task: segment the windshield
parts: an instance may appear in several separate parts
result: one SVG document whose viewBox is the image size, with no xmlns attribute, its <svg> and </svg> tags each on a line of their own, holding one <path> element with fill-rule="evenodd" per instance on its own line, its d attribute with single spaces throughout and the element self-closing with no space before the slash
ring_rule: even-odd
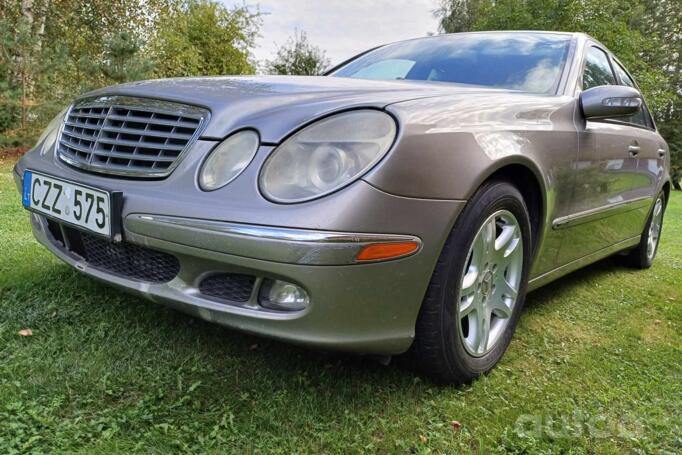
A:
<svg viewBox="0 0 682 455">
<path fill-rule="evenodd" d="M 518 90 L 535 93 L 555 93 L 571 41 L 571 35 L 530 33 L 483 33 L 446 35 L 413 40 L 387 45 L 360 56 L 333 72 L 330 76 L 382 80 L 408 80 L 458 83 Z"/>
</svg>

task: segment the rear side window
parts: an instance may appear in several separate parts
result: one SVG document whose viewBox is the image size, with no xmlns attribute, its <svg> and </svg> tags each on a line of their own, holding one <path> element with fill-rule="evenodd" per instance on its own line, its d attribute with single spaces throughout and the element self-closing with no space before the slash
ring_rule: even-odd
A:
<svg viewBox="0 0 682 455">
<path fill-rule="evenodd" d="M 634 82 L 621 65 L 617 62 L 613 60 L 614 68 L 620 82 L 620 85 L 625 85 L 630 87 L 637 88 Z"/>
<path fill-rule="evenodd" d="M 593 87 L 605 85 L 616 85 L 616 80 L 611 67 L 607 54 L 597 47 L 591 47 L 587 54 L 585 67 L 583 75 L 583 91 Z"/>
<path fill-rule="evenodd" d="M 643 104 L 639 111 L 631 116 L 619 118 L 618 120 L 629 123 L 650 128 L 653 128 L 653 122 L 650 118 L 646 106 Z M 625 85 L 630 87 L 637 88 L 633 80 L 619 63 L 612 59 L 614 69 L 618 78 L 620 85 Z"/>
</svg>

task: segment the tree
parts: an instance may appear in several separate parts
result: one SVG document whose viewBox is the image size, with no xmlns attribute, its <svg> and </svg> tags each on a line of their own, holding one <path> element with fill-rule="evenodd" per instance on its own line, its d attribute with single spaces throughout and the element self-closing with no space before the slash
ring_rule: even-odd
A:
<svg viewBox="0 0 682 455">
<path fill-rule="evenodd" d="M 585 32 L 599 40 L 612 50 L 633 74 L 647 101 L 662 134 L 669 142 L 673 164 L 673 178 L 676 184 L 682 176 L 682 144 L 678 137 L 682 120 L 682 16 L 679 12 L 679 0 L 442 0 L 441 7 L 435 12 L 440 19 L 440 31 L 447 32 L 490 30 L 548 30 Z"/>
<path fill-rule="evenodd" d="M 0 12 L 0 91 L 1 95 L 0 100 L 0 133 L 7 132 L 13 135 L 25 130 L 35 114 L 35 107 L 40 103 L 36 100 L 50 84 L 58 57 L 54 48 L 44 46 L 46 21 L 51 4 L 49 0 L 38 2 L 31 0 L 21 0 L 21 2 L 7 4 Z"/>
<path fill-rule="evenodd" d="M 122 81 L 119 75 L 112 80 L 103 70 L 107 68 L 105 61 L 112 58 L 112 53 L 123 52 L 123 48 L 113 49 L 123 44 L 122 38 L 139 45 L 134 58 L 143 60 L 147 53 L 146 44 L 160 18 L 169 7 L 171 0 L 52 0 L 50 11 L 45 33 L 46 41 L 65 50 L 67 57 L 61 63 L 53 89 L 57 88 L 61 101 L 65 101 L 76 93 L 80 93 L 99 87 Z"/>
<path fill-rule="evenodd" d="M 98 66 L 99 71 L 108 79 L 116 83 L 120 83 L 135 80 L 143 79 L 148 76 L 153 67 L 153 63 L 148 59 L 141 55 L 141 46 L 137 39 L 128 32 L 121 32 L 110 39 L 106 46 L 102 62 Z"/>
<path fill-rule="evenodd" d="M 126 66 L 123 48 L 114 43 L 126 34 L 133 42 L 155 15 L 151 13 L 165 0 L 92 0 L 85 2 L 78 0 L 21 0 L 3 2 L 0 11 L 0 102 L 2 106 L 0 134 L 13 141 L 29 141 L 38 134 L 39 128 L 52 118 L 74 95 L 96 87 L 122 81 L 121 75 L 110 77 L 115 66 L 120 69 Z"/>
<path fill-rule="evenodd" d="M 329 66 L 330 62 L 325 52 L 318 47 L 309 43 L 307 36 L 305 32 L 296 32 L 294 36 L 289 38 L 288 41 L 277 50 L 276 57 L 272 60 L 267 62 L 265 67 L 267 73 L 278 75 L 319 75 Z"/>
<path fill-rule="evenodd" d="M 678 0 L 644 0 L 646 14 L 642 18 L 647 30 L 656 35 L 660 48 L 651 58 L 651 63 L 663 67 L 668 76 L 672 89 L 676 91 L 677 96 L 669 103 L 659 117 L 659 130 L 666 139 L 670 148 L 672 164 L 671 175 L 676 190 L 682 190 L 680 183 L 682 179 L 682 16 L 679 12 L 680 5 Z"/>
<path fill-rule="evenodd" d="M 0 0 L 0 144 L 27 145 L 37 136 L 44 125 L 77 95 L 95 88 L 150 77 L 253 73 L 255 67 L 251 53 L 260 24 L 259 11 L 252 12 L 246 7 L 229 9 L 216 0 Z"/>
<path fill-rule="evenodd" d="M 150 44 L 150 53 L 156 62 L 154 77 L 171 77 L 197 75 L 247 74 L 256 71 L 250 50 L 254 47 L 260 24 L 260 13 L 250 11 L 246 6 L 229 9 L 217 2 L 206 0 L 187 0 L 171 6 L 158 22 L 155 33 Z"/>
<path fill-rule="evenodd" d="M 435 11 L 435 15 L 440 18 L 440 29 L 449 33 L 454 33 L 465 32 L 473 30 L 476 21 L 476 17 L 479 7 L 480 0 L 441 0 L 439 8 Z"/>
</svg>

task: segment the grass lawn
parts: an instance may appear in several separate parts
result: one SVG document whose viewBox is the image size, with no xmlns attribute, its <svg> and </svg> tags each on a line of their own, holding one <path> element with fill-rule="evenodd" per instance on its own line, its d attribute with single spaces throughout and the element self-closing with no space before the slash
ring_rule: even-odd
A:
<svg viewBox="0 0 682 455">
<path fill-rule="evenodd" d="M 611 258 L 578 272 L 530 295 L 514 340 L 500 366 L 468 388 L 439 387 L 395 365 L 384 367 L 366 358 L 307 350 L 214 326 L 123 293 L 79 275 L 39 246 L 33 239 L 11 177 L 11 162 L 0 162 L 0 453 L 246 453 L 489 453 L 680 453 L 682 446 L 682 193 L 673 194 L 666 219 L 661 247 L 654 267 L 647 271 L 629 270 Z M 33 336 L 19 336 L 19 330 L 31 328 Z"/>
</svg>

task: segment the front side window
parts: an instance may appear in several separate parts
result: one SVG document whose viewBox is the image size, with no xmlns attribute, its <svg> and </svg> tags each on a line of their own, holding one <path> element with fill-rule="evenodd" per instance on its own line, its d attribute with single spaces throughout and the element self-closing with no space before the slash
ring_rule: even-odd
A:
<svg viewBox="0 0 682 455">
<path fill-rule="evenodd" d="M 517 90 L 534 93 L 555 93 L 566 61 L 571 41 L 570 34 L 528 33 L 479 33 L 447 35 L 413 40 L 388 45 L 362 55 L 333 72 L 330 76 L 371 79 L 429 81 L 473 85 Z"/>
<path fill-rule="evenodd" d="M 606 53 L 597 47 L 591 47 L 586 57 L 586 61 L 583 76 L 583 91 L 593 87 L 607 85 L 616 85 L 616 80 L 610 65 L 608 57 Z"/>
</svg>

